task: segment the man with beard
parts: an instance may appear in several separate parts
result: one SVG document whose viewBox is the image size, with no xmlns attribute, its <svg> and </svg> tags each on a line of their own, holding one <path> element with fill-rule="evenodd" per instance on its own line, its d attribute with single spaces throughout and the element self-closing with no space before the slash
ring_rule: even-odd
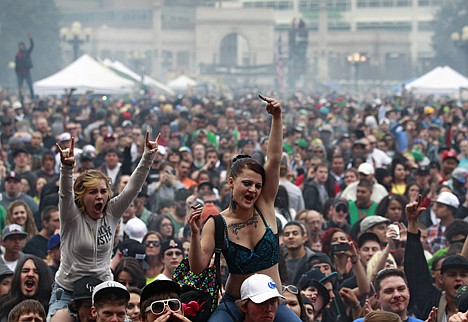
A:
<svg viewBox="0 0 468 322">
<path fill-rule="evenodd" d="M 411 294 L 419 314 L 416 315 L 421 318 L 427 317 L 433 306 L 439 307 L 438 321 L 446 321 L 457 312 L 457 308 L 455 296 L 457 289 L 464 285 L 468 285 L 468 261 L 465 257 L 458 255 L 453 255 L 446 257 L 442 264 L 440 278 L 442 289 L 440 290 L 433 285 L 432 279 L 425 259 L 423 246 L 420 240 L 420 233 L 418 230 L 418 218 L 425 208 L 421 207 L 422 199 L 421 194 L 417 201 L 412 202 L 406 206 L 406 212 L 408 223 L 407 240 L 404 261 L 404 267 L 407 276 Z"/>
<path fill-rule="evenodd" d="M 410 291 L 408 287 L 405 274 L 397 269 L 389 268 L 391 269 L 385 269 L 378 273 L 375 279 L 375 290 L 376 288 L 375 298 L 380 301 L 381 311 L 391 312 L 397 314 L 401 319 L 401 321 L 416 322 L 422 322 L 422 320 L 412 317 L 408 315 L 408 308 L 410 297 Z M 360 322 L 365 319 L 361 318 L 354 321 L 355 322 Z"/>
<path fill-rule="evenodd" d="M 371 199 L 372 191 L 372 183 L 365 180 L 361 180 L 358 184 L 356 190 L 356 201 L 349 201 L 349 219 L 352 226 L 365 218 L 375 215 L 375 211 L 377 207 L 378 203 Z"/>
<path fill-rule="evenodd" d="M 457 167 L 459 162 L 458 159 L 457 155 L 454 151 L 450 150 L 443 152 L 441 159 L 441 169 L 442 175 L 445 181 L 446 181 L 451 178 L 452 174 L 452 173 Z"/>
<path fill-rule="evenodd" d="M 8 294 L 3 295 L 0 299 L 0 322 L 6 322 L 9 313 L 17 304 L 22 302 L 27 299 L 31 299 L 39 301 L 47 312 L 52 289 L 53 280 L 49 269 L 46 263 L 41 259 L 32 255 L 28 255 L 19 262 L 11 283 L 11 288 Z"/>
<path fill-rule="evenodd" d="M 345 199 L 339 198 L 335 198 L 329 207 L 328 212 L 327 220 L 325 226 L 325 230 L 329 228 L 338 228 L 342 229 L 345 233 L 351 234 L 352 227 L 348 224 L 349 209 L 348 203 Z"/>
<path fill-rule="evenodd" d="M 187 188 L 185 189 L 189 189 L 193 186 L 197 186 L 197 182 L 189 177 L 189 173 L 191 164 L 190 162 L 182 158 L 179 162 L 177 169 L 177 179 Z"/>
</svg>

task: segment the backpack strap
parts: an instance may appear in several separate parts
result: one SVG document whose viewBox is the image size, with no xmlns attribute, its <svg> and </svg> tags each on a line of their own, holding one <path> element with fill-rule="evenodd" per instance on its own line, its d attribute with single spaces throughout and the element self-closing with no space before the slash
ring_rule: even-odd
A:
<svg viewBox="0 0 468 322">
<path fill-rule="evenodd" d="M 215 224 L 215 256 L 216 278 L 216 282 L 219 286 L 221 283 L 221 276 L 220 259 L 222 251 L 223 246 L 224 232 L 224 225 L 222 220 L 221 215 L 214 215 L 216 216 L 212 216 L 214 220 Z"/>
</svg>

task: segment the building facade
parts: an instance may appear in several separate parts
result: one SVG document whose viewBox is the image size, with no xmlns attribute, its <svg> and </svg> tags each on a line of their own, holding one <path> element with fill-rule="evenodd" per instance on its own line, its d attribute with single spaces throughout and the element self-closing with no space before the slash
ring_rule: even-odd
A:
<svg viewBox="0 0 468 322">
<path fill-rule="evenodd" d="M 286 71 L 299 73 L 295 79 L 302 79 L 302 86 L 312 82 L 368 81 L 377 82 L 401 81 L 429 70 L 432 56 L 431 41 L 432 32 L 431 22 L 441 0 L 235 0 L 225 1 L 203 0 L 133 0 L 129 8 L 129 2 L 122 0 L 55 0 L 64 17 L 63 26 L 79 20 L 84 26 L 92 29 L 90 41 L 82 46 L 81 50 L 97 57 L 118 60 L 139 72 L 148 74 L 162 81 L 183 73 L 245 84 L 252 83 L 271 83 L 277 74 L 277 67 L 280 60 Z M 303 62 L 297 63 L 291 50 L 291 32 L 299 23 L 303 23 L 306 36 L 300 40 L 303 47 Z M 71 50 L 64 42 L 63 47 L 64 61 L 71 62 Z M 366 58 L 358 62 L 350 60 L 351 56 L 358 53 Z"/>
</svg>

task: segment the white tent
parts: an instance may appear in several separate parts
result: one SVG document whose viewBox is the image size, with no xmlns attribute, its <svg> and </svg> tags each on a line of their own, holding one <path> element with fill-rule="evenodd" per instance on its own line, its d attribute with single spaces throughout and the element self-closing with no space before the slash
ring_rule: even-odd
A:
<svg viewBox="0 0 468 322">
<path fill-rule="evenodd" d="M 417 94 L 435 94 L 446 95 L 455 94 L 462 88 L 468 88 L 468 79 L 448 66 L 441 67 L 439 66 L 404 86 L 407 90 Z"/>
<path fill-rule="evenodd" d="M 198 84 L 196 81 L 185 75 L 181 75 L 167 84 L 172 89 L 181 91 L 186 90 L 190 87 L 194 87 Z"/>
<path fill-rule="evenodd" d="M 105 94 L 124 94 L 131 93 L 135 87 L 135 83 L 120 76 L 88 55 L 85 54 L 63 69 L 48 77 L 34 83 L 35 92 L 39 94 L 64 94 L 66 89 L 75 88 L 77 93 L 84 93 L 88 91 Z"/>
<path fill-rule="evenodd" d="M 138 82 L 141 82 L 141 75 L 138 74 L 119 61 L 112 61 L 107 58 L 103 60 L 103 64 L 111 68 L 120 73 L 124 74 L 130 78 Z M 175 95 L 175 92 L 169 87 L 159 82 L 147 75 L 143 75 L 143 84 L 150 87 L 165 93 L 166 94 Z"/>
</svg>

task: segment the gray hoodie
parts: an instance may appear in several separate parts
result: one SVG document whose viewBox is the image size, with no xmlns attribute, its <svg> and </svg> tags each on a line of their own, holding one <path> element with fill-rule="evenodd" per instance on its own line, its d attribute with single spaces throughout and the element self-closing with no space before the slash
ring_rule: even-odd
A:
<svg viewBox="0 0 468 322">
<path fill-rule="evenodd" d="M 62 165 L 60 174 L 59 207 L 61 226 L 60 230 L 61 240 L 61 263 L 55 278 L 56 283 L 68 291 L 73 291 L 73 285 L 79 279 L 85 276 L 92 276 L 103 281 L 114 280 L 110 267 L 110 262 L 112 254 L 114 236 L 118 222 L 128 207 L 141 189 L 153 161 L 154 153 L 145 152 L 125 188 L 120 194 L 108 201 L 107 207 L 104 214 L 101 218 L 94 220 L 84 213 L 80 213 L 74 201 L 73 180 L 73 166 Z"/>
</svg>

